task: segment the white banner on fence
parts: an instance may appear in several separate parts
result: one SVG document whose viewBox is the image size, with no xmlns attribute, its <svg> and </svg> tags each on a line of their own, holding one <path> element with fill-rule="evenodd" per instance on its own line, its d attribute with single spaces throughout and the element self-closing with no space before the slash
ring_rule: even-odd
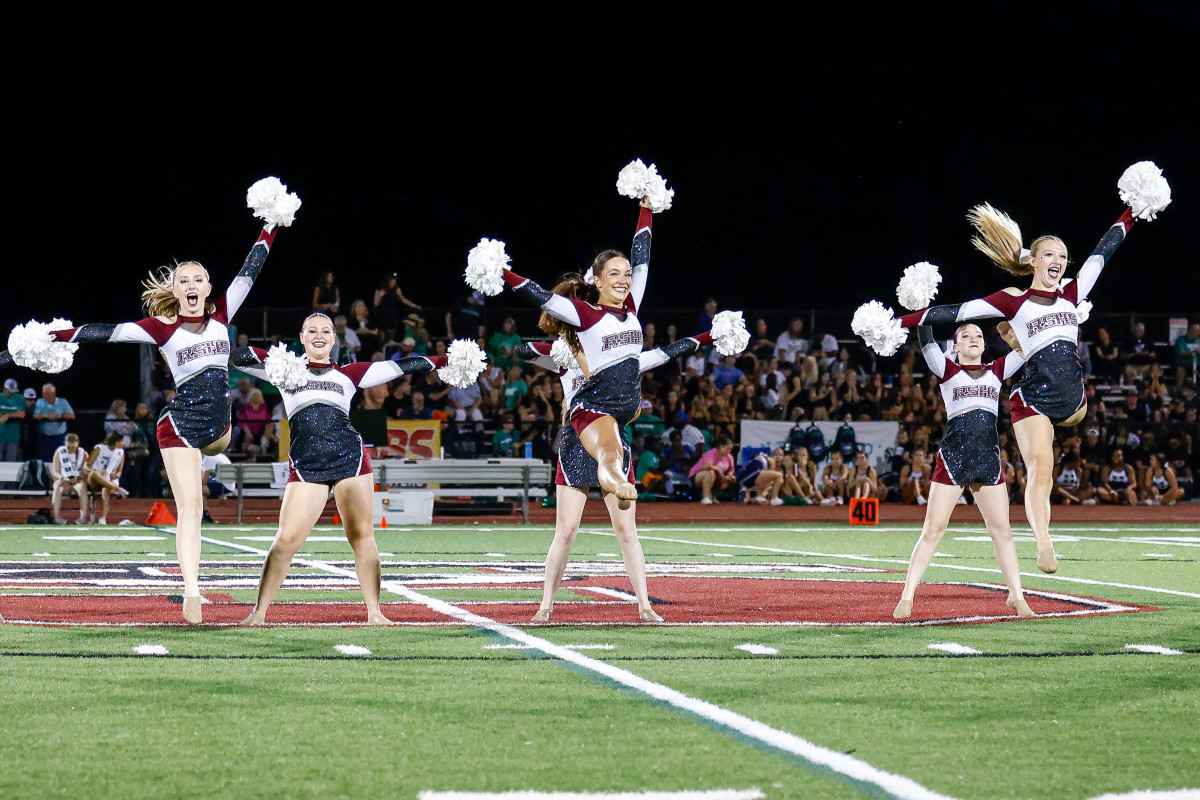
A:
<svg viewBox="0 0 1200 800">
<path fill-rule="evenodd" d="M 762 451 L 769 451 L 776 447 L 786 447 L 791 431 L 796 427 L 793 423 L 781 421 L 741 420 L 740 425 L 740 454 L 742 462 Z M 852 422 L 858 448 L 868 454 L 871 464 L 880 473 L 887 471 L 885 451 L 895 446 L 899 431 L 899 423 L 894 421 L 875 422 Z M 837 431 L 844 423 L 833 421 L 814 422 L 823 435 L 827 446 L 831 449 Z M 801 422 L 801 430 L 807 429 L 811 423 Z"/>
</svg>

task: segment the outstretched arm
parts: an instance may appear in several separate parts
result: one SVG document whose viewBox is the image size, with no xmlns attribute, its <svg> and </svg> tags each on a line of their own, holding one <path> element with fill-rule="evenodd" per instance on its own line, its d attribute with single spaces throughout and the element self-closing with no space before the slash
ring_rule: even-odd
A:
<svg viewBox="0 0 1200 800">
<path fill-rule="evenodd" d="M 245 260 L 241 269 L 232 281 L 223 298 L 217 301 L 214 315 L 219 321 L 228 324 L 242 304 L 260 273 L 274 239 L 277 229 L 264 228 Z"/>
<path fill-rule="evenodd" d="M 552 345 L 548 342 L 535 342 L 529 343 L 523 342 L 514 348 L 514 354 L 521 360 L 535 365 L 557 374 L 563 372 L 562 368 L 556 363 L 550 355 Z"/>
<path fill-rule="evenodd" d="M 1121 217 L 1110 227 L 1093 252 L 1080 267 L 1074 280 L 1063 289 L 1063 293 L 1068 299 L 1077 304 L 1087 298 L 1098 279 L 1107 261 L 1124 239 L 1134 222 L 1131 208 L 1127 208 Z"/>
<path fill-rule="evenodd" d="M 1016 295 L 1001 291 L 985 297 L 958 304 L 938 305 L 903 315 L 898 318 L 902 326 L 908 328 L 920 326 L 951 325 L 969 320 L 992 318 L 1011 319 L 1024 300 L 1024 293 Z"/>
<path fill-rule="evenodd" d="M 230 360 L 233 367 L 257 379 L 267 381 L 264 363 L 268 355 L 268 351 L 248 346 L 236 348 L 230 356 Z"/>
<path fill-rule="evenodd" d="M 640 373 L 653 369 L 666 363 L 671 359 L 690 355 L 695 352 L 701 347 L 712 343 L 711 330 L 693 337 L 686 337 L 662 347 L 642 352 L 639 356 L 639 363 Z"/>
<path fill-rule="evenodd" d="M 652 225 L 653 213 L 649 208 L 641 206 L 637 226 L 631 249 L 632 280 L 630 293 L 626 301 L 628 310 L 637 313 L 641 308 L 647 284 L 652 234 Z"/>
<path fill-rule="evenodd" d="M 938 342 L 934 338 L 932 328 L 928 325 L 917 325 L 918 339 L 921 347 L 921 351 L 927 365 L 935 376 L 940 379 L 945 376 L 948 360 Z"/>
<path fill-rule="evenodd" d="M 431 357 L 415 356 L 396 361 L 360 362 L 340 368 L 340 371 L 350 379 L 356 387 L 365 388 L 387 383 L 403 375 L 423 374 L 446 365 L 446 357 Z"/>
<path fill-rule="evenodd" d="M 530 279 L 521 276 L 509 269 L 505 269 L 503 275 L 505 282 L 519 295 L 531 301 L 553 316 L 573 326 L 580 327 L 583 323 L 583 316 L 580 312 L 581 308 L 588 308 L 587 304 L 575 299 L 555 294 Z"/>
</svg>

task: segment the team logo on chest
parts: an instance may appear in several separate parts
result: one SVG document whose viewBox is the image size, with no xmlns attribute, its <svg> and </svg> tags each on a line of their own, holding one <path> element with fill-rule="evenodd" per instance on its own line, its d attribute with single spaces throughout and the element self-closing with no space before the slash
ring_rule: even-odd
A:
<svg viewBox="0 0 1200 800">
<path fill-rule="evenodd" d="M 602 338 L 602 343 L 601 350 L 604 351 L 619 347 L 630 345 L 637 345 L 639 346 L 643 344 L 643 336 L 641 330 L 627 330 L 616 333 L 607 335 Z"/>
<path fill-rule="evenodd" d="M 295 394 L 299 392 L 312 391 L 327 391 L 341 395 L 345 394 L 343 386 L 340 383 L 332 381 L 310 381 L 298 389 L 289 391 L 288 394 Z"/>
<path fill-rule="evenodd" d="M 225 340 L 214 340 L 201 342 L 181 349 L 176 352 L 177 366 L 181 366 L 189 361 L 210 356 L 228 356 L 230 352 L 229 342 Z"/>
<path fill-rule="evenodd" d="M 953 391 L 952 400 L 957 401 L 969 398 L 984 398 L 989 400 L 998 401 L 999 397 L 999 392 L 997 388 L 992 386 L 975 384 L 977 385 L 971 385 L 954 387 Z"/>
<path fill-rule="evenodd" d="M 1027 332 L 1031 337 L 1048 329 L 1059 326 L 1074 326 L 1078 325 L 1078 318 L 1074 312 L 1059 312 L 1046 315 L 1030 321 L 1026 323 Z"/>
</svg>

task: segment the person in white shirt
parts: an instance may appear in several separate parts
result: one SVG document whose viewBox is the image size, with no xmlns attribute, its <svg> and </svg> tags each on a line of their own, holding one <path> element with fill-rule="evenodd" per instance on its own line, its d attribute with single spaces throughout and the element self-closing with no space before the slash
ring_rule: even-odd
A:
<svg viewBox="0 0 1200 800">
<path fill-rule="evenodd" d="M 775 356 L 782 361 L 789 363 L 795 363 L 798 356 L 804 356 L 808 354 L 810 345 L 809 341 L 803 337 L 803 328 L 804 322 L 802 318 L 795 317 L 790 320 L 788 329 L 778 337 L 776 343 Z"/>
<path fill-rule="evenodd" d="M 210 456 L 206 455 L 202 457 L 201 469 L 202 473 L 202 490 L 203 504 L 202 523 L 216 524 L 210 513 L 208 506 L 208 500 L 213 497 L 220 499 L 233 492 L 234 488 L 216 480 L 217 465 L 232 463 L 229 457 L 222 453 Z"/>
<path fill-rule="evenodd" d="M 125 458 L 125 452 L 122 446 L 123 436 L 119 431 L 110 431 L 103 442 L 93 449 L 87 461 L 88 472 L 86 476 L 86 483 L 89 490 L 100 492 L 102 508 L 97 524 L 105 525 L 112 495 L 116 494 L 122 498 L 128 497 L 128 491 L 119 486 L 119 480 L 123 470 Z"/>
<path fill-rule="evenodd" d="M 80 515 L 76 521 L 79 526 L 88 522 L 88 496 L 86 478 L 88 468 L 85 462 L 85 453 L 79 445 L 80 441 L 76 433 L 68 433 L 62 446 L 56 449 L 51 464 L 51 475 L 53 479 L 52 496 L 52 512 L 55 523 L 64 525 L 66 521 L 60 515 L 62 501 L 65 492 L 74 490 L 80 501 Z"/>
</svg>

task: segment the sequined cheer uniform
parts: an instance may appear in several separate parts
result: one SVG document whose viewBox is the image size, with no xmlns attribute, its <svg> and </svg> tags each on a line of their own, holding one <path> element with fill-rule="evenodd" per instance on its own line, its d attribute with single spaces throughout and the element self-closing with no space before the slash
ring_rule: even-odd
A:
<svg viewBox="0 0 1200 800">
<path fill-rule="evenodd" d="M 171 323 L 152 318 L 118 324 L 91 324 L 52 333 L 58 340 L 78 343 L 99 342 L 145 343 L 158 346 L 175 382 L 177 394 L 159 417 L 156 437 L 161 448 L 180 447 L 203 448 L 221 439 L 230 427 L 231 402 L 228 385 L 229 323 L 246 298 L 266 259 L 276 231 L 264 229 L 223 297 L 216 301 L 214 311 L 197 317 L 178 316 Z"/>
<path fill-rule="evenodd" d="M 350 424 L 349 412 L 352 399 L 357 389 L 380 385 L 406 374 L 420 374 L 445 364 L 445 358 L 410 357 L 399 361 L 363 362 L 342 366 L 309 363 L 309 381 L 297 390 L 281 392 L 290 429 L 289 482 L 306 482 L 332 485 L 342 480 L 371 473 L 371 465 L 361 435 Z M 256 378 L 267 379 L 264 363 L 268 353 L 257 348 L 243 347 L 234 352 L 232 360 L 235 367 Z"/>
<path fill-rule="evenodd" d="M 646 287 L 650 253 L 652 212 L 642 207 L 631 251 L 632 277 L 630 290 L 622 308 L 611 308 L 557 295 L 528 279 L 506 270 L 503 278 L 517 293 L 533 301 L 549 314 L 575 327 L 589 372 L 568 405 L 568 419 L 577 434 L 597 418 L 607 415 L 614 417 L 620 426 L 628 425 L 638 414 L 641 397 L 638 357 L 643 347 L 642 328 L 637 316 Z"/>
<path fill-rule="evenodd" d="M 585 450 L 574 427 L 565 424 L 560 433 L 557 446 L 558 462 L 555 484 L 581 488 L 598 488 L 597 463 Z M 569 369 L 561 369 L 549 355 L 551 347 L 549 342 L 523 343 L 516 348 L 517 357 L 553 372 L 560 378 L 564 393 L 564 407 L 570 408 L 571 401 L 578 389 L 588 381 L 581 368 L 574 366 Z M 639 353 L 639 374 L 667 363 L 670 359 L 690 355 L 702 346 L 711 343 L 711 334 L 707 332 L 694 337 L 684 338 L 661 348 Z M 623 469 L 630 483 L 634 482 L 634 466 L 626 426 L 618 426 L 623 452 Z"/>
<path fill-rule="evenodd" d="M 902 316 L 899 321 L 906 327 L 921 325 L 945 325 L 972 320 L 1002 317 L 1009 321 L 1026 360 L 1025 370 L 1011 393 L 1011 412 L 1013 423 L 1041 413 L 1057 424 L 1073 416 L 1085 404 L 1082 368 L 1077 351 L 1079 332 L 1077 307 L 1090 293 L 1107 261 L 1126 236 L 1134 221 L 1131 210 L 1127 210 L 1107 232 L 1094 251 L 1079 269 L 1075 280 L 1064 279 L 1055 292 L 1028 289 L 1016 295 L 1003 291 L 961 304 L 937 306 Z"/>
<path fill-rule="evenodd" d="M 992 362 L 975 366 L 963 366 L 948 358 L 934 339 L 930 326 L 918 326 L 918 335 L 924 358 L 931 371 L 939 380 L 939 389 L 945 405 L 947 421 L 936 459 L 932 480 L 945 485 L 968 486 L 976 484 L 991 485 L 1003 484 L 1004 479 L 997 434 L 998 405 L 1003 381 L 1015 374 L 1025 361 L 1018 353 L 1012 352 Z"/>
</svg>

